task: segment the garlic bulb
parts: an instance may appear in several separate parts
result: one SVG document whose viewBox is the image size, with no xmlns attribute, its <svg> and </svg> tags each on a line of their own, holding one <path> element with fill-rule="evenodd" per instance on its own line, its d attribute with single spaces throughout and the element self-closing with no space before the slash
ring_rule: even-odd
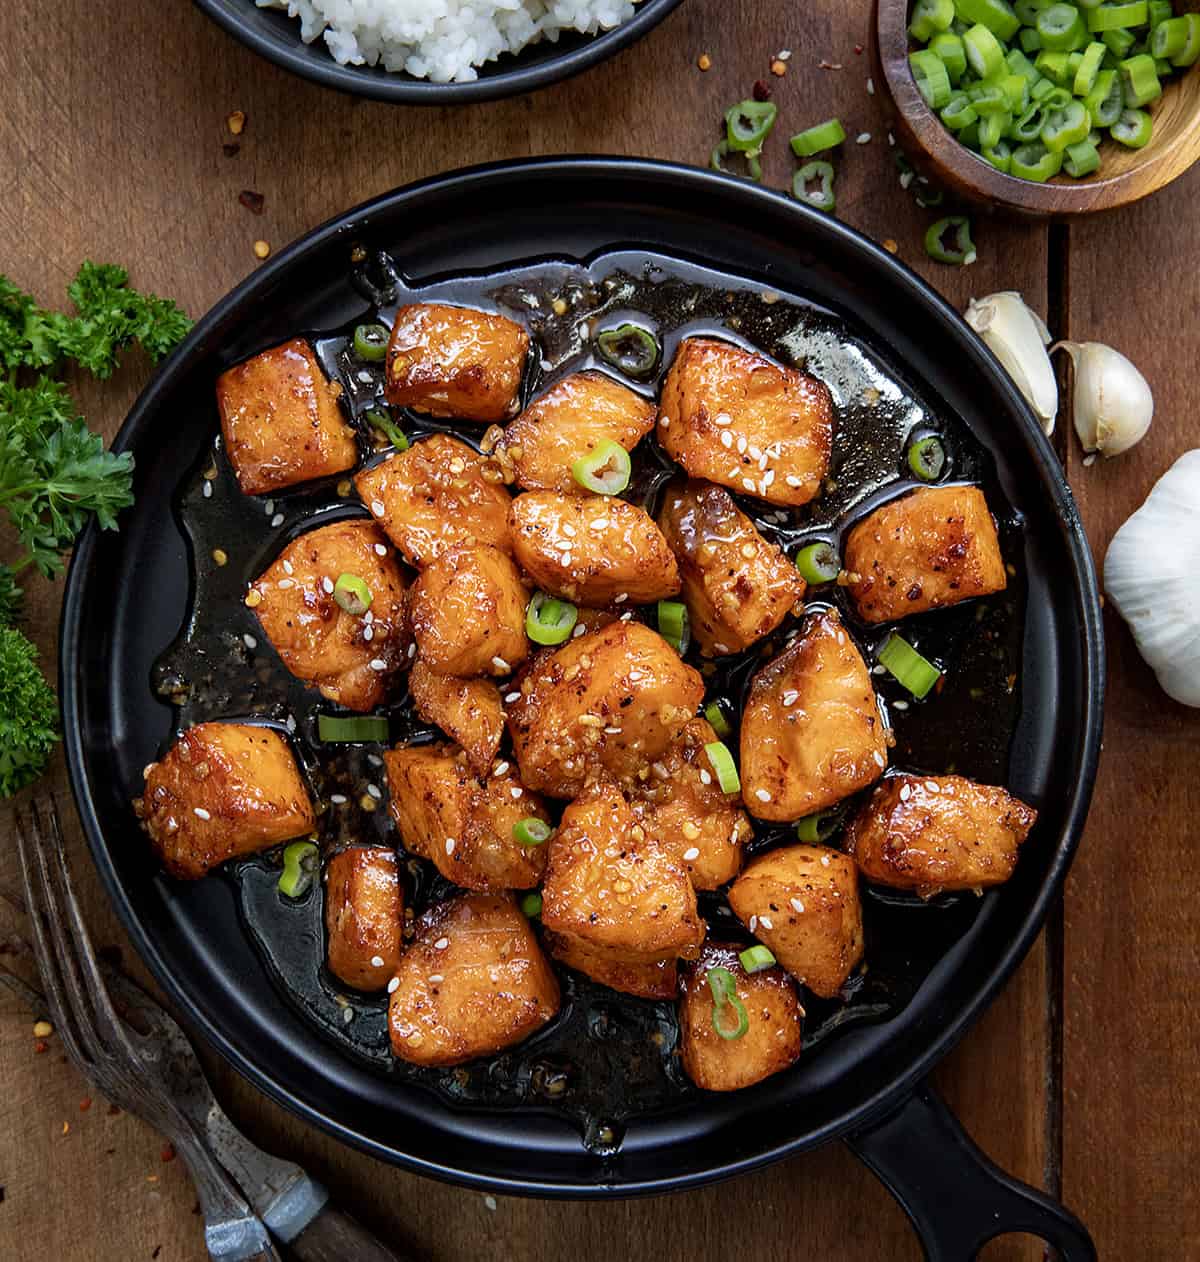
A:
<svg viewBox="0 0 1200 1262">
<path fill-rule="evenodd" d="M 1142 506 L 1117 530 L 1104 559 L 1104 583 L 1109 598 L 1129 625 L 1142 656 L 1154 670 L 1165 693 L 1185 705 L 1200 707 L 1200 554 L 1200 448 L 1186 453 L 1159 479 Z"/>
<path fill-rule="evenodd" d="M 1138 369 L 1121 353 L 1101 343 L 1061 341 L 1052 350 L 1064 349 L 1072 358 L 1074 369 L 1074 425 L 1084 449 L 1089 452 L 1098 451 L 1107 458 L 1129 451 L 1146 433 L 1153 418 L 1153 398 L 1149 385 Z"/>
<path fill-rule="evenodd" d="M 997 357 L 1033 410 L 1047 436 L 1053 432 L 1058 406 L 1057 383 L 1046 347 L 1052 339 L 1044 323 L 1024 302 L 1018 292 L 1002 291 L 979 300 L 971 299 L 964 318 Z"/>
</svg>

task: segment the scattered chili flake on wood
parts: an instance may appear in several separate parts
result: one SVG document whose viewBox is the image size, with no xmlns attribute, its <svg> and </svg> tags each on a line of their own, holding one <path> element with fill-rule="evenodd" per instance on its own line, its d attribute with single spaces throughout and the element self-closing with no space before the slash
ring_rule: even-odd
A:
<svg viewBox="0 0 1200 1262">
<path fill-rule="evenodd" d="M 119 1115 L 121 1111 L 120 1107 L 114 1104 L 110 1104 L 108 1110 L 108 1116 L 114 1116 Z"/>
<path fill-rule="evenodd" d="M 863 53 L 864 49 L 863 45 L 859 44 L 854 44 L 854 51 L 855 55 L 860 55 Z"/>
<path fill-rule="evenodd" d="M 91 1108 L 92 1102 L 91 1097 L 83 1097 L 79 1103 L 79 1109 L 81 1113 L 87 1112 Z"/>
<path fill-rule="evenodd" d="M 64 1136 L 68 1134 L 70 1130 L 70 1126 L 69 1122 L 64 1120 L 62 1124 L 62 1129 L 60 1134 Z"/>
<path fill-rule="evenodd" d="M 825 59 L 821 59 L 818 64 L 818 68 L 825 70 L 835 70 L 839 71 L 843 69 L 843 64 L 839 63 L 831 62 Z"/>
<path fill-rule="evenodd" d="M 44 1039 L 49 1037 L 53 1033 L 53 1028 L 51 1024 L 44 1020 L 38 1020 L 33 1027 L 33 1033 L 35 1038 Z"/>
<path fill-rule="evenodd" d="M 787 72 L 787 62 L 776 57 L 772 62 L 770 67 L 771 73 L 777 77 L 783 77 Z"/>
<path fill-rule="evenodd" d="M 760 79 L 755 82 L 752 92 L 753 99 L 760 102 L 765 102 L 769 100 L 771 95 L 771 87 L 764 81 Z"/>
<path fill-rule="evenodd" d="M 263 214 L 265 205 L 265 196 L 253 190 L 242 190 L 238 196 L 238 201 L 242 206 L 257 215 Z"/>
<path fill-rule="evenodd" d="M 226 125 L 230 133 L 236 136 L 241 135 L 246 125 L 247 117 L 244 111 L 237 110 L 230 113 L 226 119 Z"/>
<path fill-rule="evenodd" d="M 898 253 L 898 244 L 895 239 L 887 238 L 882 243 L 885 250 L 894 255 Z"/>
<path fill-rule="evenodd" d="M 172 1144 L 168 1143 L 162 1147 L 160 1154 L 161 1162 L 168 1163 L 175 1159 L 176 1153 Z"/>
<path fill-rule="evenodd" d="M 48 1044 L 42 1040 L 37 1040 L 34 1044 L 34 1050 L 35 1054 L 45 1054 L 48 1050 Z"/>
<path fill-rule="evenodd" d="M 703 72 L 708 71 L 712 65 L 712 59 L 708 53 L 702 53 L 697 60 L 697 67 Z"/>
<path fill-rule="evenodd" d="M 160 1256 L 162 1248 L 161 1244 L 156 1245 L 150 1256 L 152 1260 L 156 1259 Z"/>
<path fill-rule="evenodd" d="M 146 1182 L 153 1184 L 159 1182 L 159 1175 L 153 1174 L 146 1176 Z"/>
</svg>

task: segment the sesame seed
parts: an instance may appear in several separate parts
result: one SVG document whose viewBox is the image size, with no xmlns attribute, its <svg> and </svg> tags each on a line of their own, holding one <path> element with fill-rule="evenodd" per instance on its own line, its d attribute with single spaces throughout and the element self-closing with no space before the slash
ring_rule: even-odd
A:
<svg viewBox="0 0 1200 1262">
<path fill-rule="evenodd" d="M 568 550 L 562 552 L 560 557 L 561 563 L 564 567 L 569 567 L 572 563 L 572 553 Z"/>
<path fill-rule="evenodd" d="M 871 138 L 871 133 L 867 132 L 861 132 L 856 138 L 856 143 L 860 145 L 864 145 L 870 142 Z"/>
<path fill-rule="evenodd" d="M 600 518 L 591 522 L 589 528 L 594 531 L 602 530 L 608 527 L 610 523 L 608 518 Z"/>
<path fill-rule="evenodd" d="M 563 523 L 563 533 L 569 537 L 575 537 L 577 533 L 576 529 L 571 523 Z"/>
<path fill-rule="evenodd" d="M 750 444 L 746 446 L 745 450 L 752 460 L 759 460 L 763 455 L 763 454 L 760 448 L 753 444 Z"/>
<path fill-rule="evenodd" d="M 789 903 L 798 914 L 803 914 L 805 910 L 805 906 L 801 900 L 797 898 L 792 898 Z M 828 858 L 828 856 L 823 856 L 823 858 Z"/>
<path fill-rule="evenodd" d="M 754 492 L 757 488 L 757 484 L 752 478 L 743 478 L 742 482 L 745 489 L 749 492 Z"/>
<path fill-rule="evenodd" d="M 384 961 L 382 957 L 378 955 L 374 955 L 371 960 L 371 966 L 378 968 L 384 966 Z"/>
<path fill-rule="evenodd" d="M 437 984 L 444 981 L 444 975 L 439 973 L 434 973 L 429 975 L 427 979 L 430 984 Z"/>
<path fill-rule="evenodd" d="M 330 796 L 331 803 L 338 805 L 345 804 L 348 800 L 345 795 L 335 793 Z"/>
<path fill-rule="evenodd" d="M 512 786 L 510 789 L 510 795 L 515 800 L 520 799 L 523 795 L 523 789 L 519 786 Z"/>
<path fill-rule="evenodd" d="M 747 441 L 744 435 L 739 435 L 736 444 L 736 449 L 739 455 L 747 453 Z"/>
<path fill-rule="evenodd" d="M 194 815 L 205 822 L 211 820 L 211 815 L 209 811 L 201 807 L 194 807 Z"/>
<path fill-rule="evenodd" d="M 202 492 L 204 498 L 211 498 L 213 492 L 212 489 L 212 485 L 211 481 L 205 480 L 203 485 Z"/>
<path fill-rule="evenodd" d="M 820 859 L 821 865 L 825 867 L 829 867 L 831 863 L 830 856 L 827 854 L 823 854 Z"/>
<path fill-rule="evenodd" d="M 374 628 L 368 624 L 364 626 L 362 634 L 365 642 L 371 642 L 374 637 Z"/>
<path fill-rule="evenodd" d="M 616 595 L 614 599 L 614 603 L 618 604 L 622 603 L 628 599 L 628 593 L 622 592 Z"/>
<path fill-rule="evenodd" d="M 508 662 L 504 659 L 498 656 L 494 656 L 492 659 L 492 665 L 498 670 L 506 672 L 510 670 L 511 668 Z"/>
<path fill-rule="evenodd" d="M 873 754 L 876 764 L 881 768 L 885 766 L 885 760 L 882 754 L 877 749 Z"/>
<path fill-rule="evenodd" d="M 603 728 L 604 733 L 610 735 L 616 735 L 621 734 L 623 729 L 617 725 Z"/>
<path fill-rule="evenodd" d="M 378 767 L 383 765 L 383 761 L 381 757 L 375 754 L 368 754 L 367 759 L 368 763 L 373 766 Z"/>
<path fill-rule="evenodd" d="M 940 786 L 934 781 L 928 780 L 924 782 L 924 787 L 927 792 L 934 794 L 940 793 Z"/>
<path fill-rule="evenodd" d="M 377 555 L 384 558 L 387 554 L 387 550 L 386 546 L 380 543 L 376 543 L 373 547 Z"/>
<path fill-rule="evenodd" d="M 502 776 L 508 771 L 510 766 L 509 762 L 505 760 L 498 761 L 493 768 L 493 776 Z"/>
<path fill-rule="evenodd" d="M 795 475 L 789 474 L 785 476 L 785 483 L 790 487 L 796 488 L 800 487 L 801 483 L 800 479 Z"/>
<path fill-rule="evenodd" d="M 748 926 L 751 933 L 756 931 L 758 923 L 758 917 L 752 914 L 750 917 Z"/>
<path fill-rule="evenodd" d="M 407 656 L 410 660 L 416 656 L 417 646 L 415 642 L 409 644 L 407 651 Z"/>
<path fill-rule="evenodd" d="M 355 1013 L 352 1007 L 347 1006 L 347 1007 L 343 1009 L 342 1019 L 344 1024 L 350 1024 L 354 1018 Z"/>
<path fill-rule="evenodd" d="M 290 576 L 294 573 L 293 567 L 290 561 L 285 558 L 282 562 L 282 567 L 285 573 Z"/>
<path fill-rule="evenodd" d="M 722 427 L 728 426 L 732 424 L 732 417 L 727 413 L 721 412 L 714 418 L 714 422 L 717 426 Z"/>
<path fill-rule="evenodd" d="M 382 792 L 379 787 L 373 784 L 369 784 L 367 787 L 367 791 L 370 796 L 377 800 L 382 800 Z"/>
<path fill-rule="evenodd" d="M 449 940 L 445 937 L 441 937 L 433 944 L 435 949 L 440 950 L 446 949 L 449 945 Z"/>
<path fill-rule="evenodd" d="M 711 774 L 706 770 L 700 768 L 699 777 L 703 785 L 710 785 L 712 781 Z"/>
<path fill-rule="evenodd" d="M 889 146 L 894 146 L 896 142 L 893 133 L 889 131 L 887 134 L 887 138 Z"/>
<path fill-rule="evenodd" d="M 791 690 L 783 694 L 782 703 L 784 707 L 789 707 L 795 703 L 798 698 L 798 691 Z"/>
<path fill-rule="evenodd" d="M 899 796 L 901 801 L 907 801 L 911 796 L 911 787 L 909 784 L 905 783 L 900 790 Z"/>
<path fill-rule="evenodd" d="M 669 417 L 665 415 L 660 417 L 660 424 L 663 429 L 669 429 L 671 422 Z"/>
<path fill-rule="evenodd" d="M 760 917 L 759 922 L 760 927 L 769 930 L 773 929 L 773 923 L 768 917 Z"/>
<path fill-rule="evenodd" d="M 257 640 L 250 634 L 247 633 L 243 635 L 243 641 L 247 649 L 254 650 L 257 646 Z"/>
<path fill-rule="evenodd" d="M 774 470 L 768 470 L 765 474 L 762 480 L 762 485 L 764 489 L 770 486 L 774 482 L 776 474 Z"/>
<path fill-rule="evenodd" d="M 907 711 L 909 707 L 908 703 L 901 699 L 892 702 L 893 708 L 900 711 Z"/>
<path fill-rule="evenodd" d="M 380 500 L 373 500 L 370 505 L 372 513 L 379 518 L 385 514 L 385 506 Z"/>
<path fill-rule="evenodd" d="M 513 703 L 519 700 L 521 696 L 520 691 L 514 691 L 505 695 L 504 698 L 505 703 Z"/>
<path fill-rule="evenodd" d="M 284 519 L 284 515 L 281 513 L 276 513 L 271 518 L 269 524 L 273 527 L 277 527 L 283 523 Z"/>
<path fill-rule="evenodd" d="M 694 846 L 683 852 L 683 859 L 690 862 L 698 858 L 700 853 L 699 849 Z"/>
<path fill-rule="evenodd" d="M 756 798 L 763 802 L 767 802 L 771 801 L 771 795 L 769 791 L 760 788 L 755 791 Z"/>
<path fill-rule="evenodd" d="M 387 993 L 390 994 L 394 993 L 399 987 L 399 977 L 393 977 L 389 982 L 387 988 Z"/>
<path fill-rule="evenodd" d="M 456 846 L 456 840 L 449 836 L 445 841 L 445 852 L 448 856 L 453 854 Z"/>
<path fill-rule="evenodd" d="M 720 439 L 722 446 L 728 449 L 732 447 L 733 439 L 731 432 L 727 430 L 722 430 Z"/>
<path fill-rule="evenodd" d="M 142 773 L 144 779 L 147 778 L 156 765 L 156 763 L 152 762 L 145 765 Z"/>
<path fill-rule="evenodd" d="M 873 96 L 875 92 L 873 80 L 870 76 L 866 80 L 866 86 L 868 94 Z"/>
<path fill-rule="evenodd" d="M 371 670 L 381 672 L 387 669 L 387 663 L 382 659 L 377 658 L 372 660 L 368 663 Z"/>
</svg>

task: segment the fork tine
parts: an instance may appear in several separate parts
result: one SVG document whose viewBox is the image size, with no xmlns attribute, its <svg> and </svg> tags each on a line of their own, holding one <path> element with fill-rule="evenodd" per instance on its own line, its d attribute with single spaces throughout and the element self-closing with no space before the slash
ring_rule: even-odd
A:
<svg viewBox="0 0 1200 1262">
<path fill-rule="evenodd" d="M 70 969 L 70 962 L 59 944 L 58 909 L 45 859 L 40 819 L 34 806 L 27 829 L 23 816 L 17 814 L 17 838 L 30 921 L 33 928 L 36 956 L 56 1027 L 70 1057 L 87 1076 L 95 1073 L 95 1058 L 84 1050 L 90 1041 L 85 1024 L 87 1010 L 82 1005 L 77 981 Z"/>
</svg>

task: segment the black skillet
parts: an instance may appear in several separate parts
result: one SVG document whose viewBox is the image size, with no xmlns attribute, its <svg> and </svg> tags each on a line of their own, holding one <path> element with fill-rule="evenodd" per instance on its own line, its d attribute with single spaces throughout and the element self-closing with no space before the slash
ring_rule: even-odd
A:
<svg viewBox="0 0 1200 1262">
<path fill-rule="evenodd" d="M 530 92 L 573 76 L 611 57 L 646 34 L 669 14 L 681 0 L 641 0 L 632 18 L 617 27 L 590 37 L 566 31 L 555 41 L 544 40 L 479 67 L 478 78 L 468 82 L 437 83 L 375 66 L 340 64 L 330 55 L 322 38 L 306 45 L 300 38 L 300 23 L 282 11 L 258 8 L 252 0 L 194 0 L 207 15 L 253 51 L 294 74 L 346 93 L 395 103 L 445 106 L 487 101 Z"/>
<path fill-rule="evenodd" d="M 69 769 L 85 831 L 101 874 L 135 944 L 183 1012 L 240 1071 L 280 1102 L 346 1141 L 407 1169 L 482 1189 L 557 1197 L 601 1198 L 670 1191 L 745 1172 L 797 1151 L 843 1137 L 898 1196 L 936 1262 L 965 1260 L 998 1233 L 1021 1231 L 1043 1236 L 1073 1262 L 1096 1256 L 1087 1232 L 1063 1207 L 1003 1174 L 977 1150 L 923 1080 L 994 996 L 1028 950 L 1064 880 L 1090 798 L 1101 733 L 1103 655 L 1095 580 L 1085 539 L 1054 454 L 1010 381 L 956 314 L 898 261 L 845 226 L 768 190 L 704 171 L 643 161 L 583 157 L 503 164 L 447 175 L 385 196 L 318 229 L 271 261 L 208 314 L 145 390 L 115 443 L 137 454 L 136 505 L 116 534 L 88 530 L 76 552 L 68 580 L 61 634 L 61 688 Z M 672 1109 L 631 1118 L 619 1151 L 602 1156 L 581 1146 L 578 1131 L 547 1111 L 454 1107 L 443 1097 L 387 1079 L 351 1057 L 331 1054 L 329 1043 L 281 996 L 243 930 L 233 884 L 215 877 L 192 885 L 158 875 L 129 810 L 142 770 L 171 730 L 172 714 L 148 686 L 153 666 L 186 619 L 190 559 L 172 510 L 180 486 L 212 446 L 214 376 L 235 359 L 304 330 L 337 328 L 362 317 L 368 306 L 349 280 L 349 260 L 356 247 L 390 250 L 415 286 L 446 274 L 495 270 L 546 256 L 581 260 L 616 248 L 695 260 L 770 290 L 794 293 L 835 313 L 883 355 L 937 413 L 963 419 L 994 469 L 994 485 L 1019 523 L 1026 596 L 1020 667 L 1022 701 L 1009 753 L 1008 785 L 1041 812 L 1011 883 L 972 904 L 965 930 L 922 975 L 907 1003 L 878 1020 L 845 1025 L 786 1073 L 730 1097 L 686 1095 Z"/>
</svg>

